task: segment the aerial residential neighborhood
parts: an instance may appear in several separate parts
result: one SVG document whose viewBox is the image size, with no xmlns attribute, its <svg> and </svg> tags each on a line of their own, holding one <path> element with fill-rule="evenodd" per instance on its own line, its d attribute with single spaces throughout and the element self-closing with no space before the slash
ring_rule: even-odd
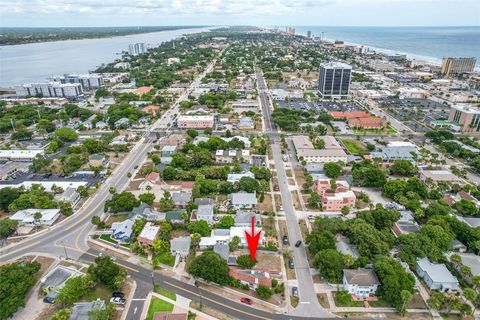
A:
<svg viewBox="0 0 480 320">
<path fill-rule="evenodd" d="M 20 83 L 0 95 L 0 319 L 305 319 L 309 318 L 456 319 L 478 319 L 480 302 L 480 90 L 480 77 L 474 58 L 444 58 L 442 65 L 311 35 L 296 34 L 295 28 L 221 27 L 178 35 L 156 46 L 134 41 L 115 57 L 88 73 L 53 74 L 42 82 Z"/>
</svg>

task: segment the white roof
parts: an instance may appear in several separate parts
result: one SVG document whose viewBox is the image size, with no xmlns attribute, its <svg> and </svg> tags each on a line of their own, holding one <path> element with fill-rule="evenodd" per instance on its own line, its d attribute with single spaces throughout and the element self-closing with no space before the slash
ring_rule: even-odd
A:
<svg viewBox="0 0 480 320">
<path fill-rule="evenodd" d="M 31 150 L 22 150 L 17 149 L 13 150 L 0 150 L 0 158 L 6 158 L 25 159 L 29 159 L 34 158 L 39 154 L 43 154 L 45 150 L 37 150 L 39 149 Z"/>
<path fill-rule="evenodd" d="M 70 181 L 66 180 L 60 181 L 52 181 L 48 180 L 50 181 L 25 181 L 21 183 L 17 184 L 0 184 L 0 189 L 7 187 L 11 187 L 16 188 L 23 186 L 25 189 L 29 189 L 35 184 L 43 186 L 47 191 L 51 191 L 53 185 L 60 187 L 65 190 L 68 188 L 71 188 L 76 189 L 80 186 L 85 186 L 89 183 L 85 181 Z"/>
<path fill-rule="evenodd" d="M 352 69 L 352 66 L 349 65 L 345 63 L 335 61 L 332 61 L 328 62 L 322 63 L 319 65 L 325 68 L 339 68 L 348 69 Z"/>
<path fill-rule="evenodd" d="M 416 148 L 416 145 L 410 142 L 402 141 L 391 141 L 386 145 L 389 147 L 412 147 Z"/>
<path fill-rule="evenodd" d="M 431 263 L 426 257 L 421 259 L 417 260 L 417 263 L 420 268 L 428 274 L 431 279 L 435 282 L 439 282 L 458 283 L 457 278 L 453 276 L 444 264 L 437 264 Z"/>
<path fill-rule="evenodd" d="M 24 209 L 26 210 L 21 210 L 15 213 L 14 215 L 9 218 L 12 220 L 21 221 L 24 223 L 32 223 L 35 221 L 34 217 L 35 213 L 40 212 L 42 215 L 41 220 L 44 221 L 49 221 L 56 217 L 57 215 L 60 211 L 60 209 Z"/>
<path fill-rule="evenodd" d="M 139 235 L 139 237 L 150 240 L 154 240 L 157 234 L 160 229 L 160 226 L 157 226 L 150 222 L 147 222 Z"/>
</svg>

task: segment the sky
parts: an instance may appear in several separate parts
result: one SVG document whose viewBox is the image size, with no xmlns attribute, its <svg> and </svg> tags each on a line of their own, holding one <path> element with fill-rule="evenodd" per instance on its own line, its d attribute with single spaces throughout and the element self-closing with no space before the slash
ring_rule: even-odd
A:
<svg viewBox="0 0 480 320">
<path fill-rule="evenodd" d="M 127 26 L 150 25 L 154 26 L 167 25 L 228 25 L 283 26 L 287 25 L 296 26 L 426 26 L 480 26 L 480 0 L 0 0 L 0 27 L 50 27 L 73 26 Z"/>
</svg>

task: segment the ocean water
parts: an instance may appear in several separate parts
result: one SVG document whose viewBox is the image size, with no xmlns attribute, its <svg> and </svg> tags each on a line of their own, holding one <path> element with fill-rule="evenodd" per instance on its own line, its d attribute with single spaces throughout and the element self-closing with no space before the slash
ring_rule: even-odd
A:
<svg viewBox="0 0 480 320">
<path fill-rule="evenodd" d="M 324 38 L 328 40 L 342 40 L 346 43 L 364 45 L 387 52 L 405 53 L 411 58 L 421 59 L 436 63 L 440 63 L 443 57 L 477 57 L 477 70 L 480 66 L 480 26 L 466 27 L 352 27 L 310 26 L 296 26 L 296 34 L 306 35 L 309 30 L 315 35 L 319 35 L 324 31 Z"/>
</svg>

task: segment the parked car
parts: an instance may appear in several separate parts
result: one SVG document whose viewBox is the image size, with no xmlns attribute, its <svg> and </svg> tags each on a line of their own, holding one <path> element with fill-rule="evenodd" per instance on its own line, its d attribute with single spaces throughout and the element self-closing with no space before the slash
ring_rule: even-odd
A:
<svg viewBox="0 0 480 320">
<path fill-rule="evenodd" d="M 292 296 L 294 297 L 298 297 L 298 288 L 296 287 L 292 287 Z"/>
<path fill-rule="evenodd" d="M 246 304 L 251 305 L 253 304 L 253 302 L 250 298 L 242 297 L 240 300 L 241 302 Z"/>
<path fill-rule="evenodd" d="M 282 241 L 284 245 L 288 245 L 289 243 L 288 236 L 286 235 L 284 235 L 282 239 Z"/>
<path fill-rule="evenodd" d="M 110 299 L 110 303 L 111 303 L 118 305 L 124 305 L 126 301 L 124 298 L 117 297 L 113 297 Z"/>
<path fill-rule="evenodd" d="M 120 292 L 116 291 L 118 292 L 113 292 L 112 294 L 112 298 L 113 297 L 125 298 L 123 297 L 125 296 L 123 292 Z"/>
<path fill-rule="evenodd" d="M 57 291 L 52 291 L 48 293 L 47 296 L 44 297 L 43 302 L 51 304 L 55 304 L 56 300 L 56 298 L 59 294 L 59 292 Z"/>
<path fill-rule="evenodd" d="M 283 211 L 283 206 L 281 203 L 279 206 L 279 210 L 282 211 Z"/>
<path fill-rule="evenodd" d="M 301 246 L 302 242 L 303 241 L 299 240 L 295 243 L 295 247 L 297 247 L 297 248 Z"/>
<path fill-rule="evenodd" d="M 290 269 L 294 269 L 294 263 L 293 259 L 290 259 L 288 262 L 289 267 Z"/>
</svg>

